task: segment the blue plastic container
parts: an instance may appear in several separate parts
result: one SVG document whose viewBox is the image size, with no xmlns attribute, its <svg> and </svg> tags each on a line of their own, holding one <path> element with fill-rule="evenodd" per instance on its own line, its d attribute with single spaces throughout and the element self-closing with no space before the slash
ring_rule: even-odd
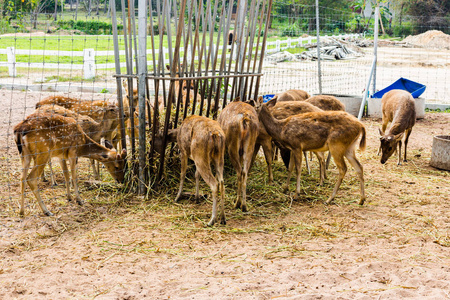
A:
<svg viewBox="0 0 450 300">
<path fill-rule="evenodd" d="M 370 97 L 373 98 L 382 98 L 384 94 L 391 90 L 398 89 L 407 91 L 412 94 L 413 98 L 417 98 L 425 91 L 426 87 L 425 85 L 409 80 L 405 78 L 401 78 L 396 81 L 387 87 L 377 92 Z"/>
<path fill-rule="evenodd" d="M 263 103 L 265 103 L 271 100 L 275 95 L 276 94 L 265 94 L 267 95 L 263 95 Z"/>
</svg>

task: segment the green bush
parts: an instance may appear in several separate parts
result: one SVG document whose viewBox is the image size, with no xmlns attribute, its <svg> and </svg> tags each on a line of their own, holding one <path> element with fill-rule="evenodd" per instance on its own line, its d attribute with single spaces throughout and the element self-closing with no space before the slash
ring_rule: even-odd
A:
<svg viewBox="0 0 450 300">
<path fill-rule="evenodd" d="M 300 30 L 299 26 L 295 23 L 294 24 L 288 25 L 284 27 L 281 28 L 281 36 L 285 36 L 296 37 L 300 35 Z"/>
<path fill-rule="evenodd" d="M 66 21 L 62 20 L 57 21 L 58 29 L 67 30 L 78 30 L 87 34 L 97 35 L 100 34 L 105 34 L 109 35 L 112 34 L 112 24 L 110 23 L 99 21 L 84 21 L 78 20 L 80 21 L 68 20 Z M 118 23 L 118 30 L 122 30 L 123 26 Z"/>
<path fill-rule="evenodd" d="M 397 37 L 405 37 L 412 34 L 413 30 L 411 25 L 397 25 L 393 26 L 393 35 Z"/>
</svg>

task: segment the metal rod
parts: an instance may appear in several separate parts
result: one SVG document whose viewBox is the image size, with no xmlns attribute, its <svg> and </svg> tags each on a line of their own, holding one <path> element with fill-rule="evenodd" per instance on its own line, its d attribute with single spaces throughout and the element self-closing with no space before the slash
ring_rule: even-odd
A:
<svg viewBox="0 0 450 300">
<path fill-rule="evenodd" d="M 319 94 L 322 94 L 322 80 L 321 65 L 320 46 L 320 25 L 319 4 L 319 0 L 315 0 L 316 12 L 316 31 L 317 47 L 317 51 L 318 61 L 317 59 L 318 65 L 317 64 L 318 70 L 318 80 L 319 90 Z"/>
<path fill-rule="evenodd" d="M 379 9 L 379 5 L 377 5 L 375 9 L 375 14 L 374 33 L 374 56 L 375 64 L 373 72 L 373 84 L 372 93 L 373 95 L 376 91 L 376 80 L 377 60 L 377 49 L 378 43 L 379 25 L 379 16 L 380 14 Z"/>
<path fill-rule="evenodd" d="M 364 93 L 360 108 L 358 116 L 358 118 L 360 121 L 363 115 L 364 111 L 364 109 L 366 104 L 367 98 L 368 93 L 369 95 L 370 82 L 371 84 L 372 77 L 376 62 L 376 60 L 374 57 L 369 75 L 369 78 L 367 83 L 366 88 L 364 91 Z"/>
<path fill-rule="evenodd" d="M 138 5 L 139 9 L 138 12 L 138 34 L 139 42 L 138 57 L 139 65 L 138 63 L 139 85 L 138 91 L 139 101 L 139 142 L 139 183 L 138 188 L 139 194 L 145 194 L 146 191 L 145 176 L 144 172 L 146 163 L 146 140 L 145 127 L 146 123 L 145 116 L 145 105 L 146 101 L 145 92 L 146 83 L 147 63 L 146 53 L 147 47 L 147 0 L 139 0 Z"/>
</svg>

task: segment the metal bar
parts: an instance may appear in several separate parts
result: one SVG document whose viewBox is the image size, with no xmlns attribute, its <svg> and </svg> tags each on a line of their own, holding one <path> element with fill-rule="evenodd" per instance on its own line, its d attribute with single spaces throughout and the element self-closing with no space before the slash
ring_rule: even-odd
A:
<svg viewBox="0 0 450 300">
<path fill-rule="evenodd" d="M 380 14 L 379 9 L 379 5 L 377 5 L 375 9 L 375 14 L 374 33 L 374 56 L 375 64 L 373 72 L 373 84 L 372 93 L 373 95 L 376 91 L 376 80 L 377 60 L 377 49 L 378 43 L 379 25 L 379 16 Z"/>
<path fill-rule="evenodd" d="M 316 12 L 316 32 L 317 46 L 318 66 L 318 80 L 319 90 L 319 94 L 322 94 L 322 82 L 321 65 L 320 46 L 320 22 L 319 17 L 320 19 L 319 12 L 319 0 L 315 0 Z"/>
<path fill-rule="evenodd" d="M 145 93 L 147 66 L 146 68 L 147 60 L 146 56 L 147 40 L 147 0 L 139 0 L 138 5 L 139 5 L 138 16 L 139 52 L 138 50 L 139 60 L 138 68 L 139 80 L 138 87 L 139 99 L 139 174 L 139 181 L 138 190 L 139 194 L 145 194 L 146 190 L 145 178 L 146 152 L 145 115 L 145 106 L 146 100 Z"/>
<path fill-rule="evenodd" d="M 202 62 L 204 52 L 206 57 L 206 34 L 207 24 L 210 16 L 211 6 L 211 0 L 207 0 L 207 7 L 204 14 L 202 14 L 202 32 L 203 30 L 202 37 L 202 42 L 200 51 L 199 56 L 198 69 L 199 67 L 199 74 L 201 74 Z M 199 111 L 199 115 L 202 115 L 203 111 L 204 102 L 205 96 L 204 98 L 206 88 L 207 86 L 207 82 L 205 81 L 202 90 L 201 88 L 201 93 L 202 97 L 201 98 Z M 205 68 L 205 77 L 208 73 L 208 72 Z M 205 20 L 205 15 L 209 18 Z"/>
<path fill-rule="evenodd" d="M 227 21 L 225 26 L 224 35 L 224 42 L 222 50 L 221 64 L 220 65 L 219 76 L 223 74 L 225 72 L 226 68 L 226 54 L 228 47 L 230 26 L 231 24 L 231 18 L 232 14 L 233 2 L 228 2 L 229 6 L 228 8 Z M 223 109 L 226 105 L 226 99 L 228 87 L 228 80 L 224 80 L 224 93 L 223 98 L 222 107 Z M 222 78 L 219 78 L 219 82 L 218 85 L 220 89 Z M 233 40 L 232 43 L 233 45 Z M 231 59 L 231 54 L 230 57 Z"/>
<path fill-rule="evenodd" d="M 231 69 L 233 56 L 234 52 L 234 47 L 236 43 L 233 40 L 233 42 L 231 45 L 229 62 L 228 67 L 228 73 L 231 73 Z M 226 105 L 228 94 L 228 90 L 229 78 L 226 78 L 225 81 L 225 90 L 223 106 L 224 108 Z M 235 27 L 233 31 L 233 38 L 237 37 L 236 36 L 236 21 L 235 23 Z M 241 0 L 237 0 L 237 9 L 239 12 L 239 8 L 241 4 Z M 232 84 L 231 93 L 231 98 L 233 98 L 233 86 Z M 233 83 L 234 85 L 234 80 Z"/>
<path fill-rule="evenodd" d="M 257 41 L 256 45 L 254 61 L 252 70 L 253 74 L 256 70 L 257 58 L 258 56 L 259 44 L 261 33 L 263 27 L 262 26 L 264 18 L 265 9 L 266 5 L 266 0 L 263 0 L 263 3 L 261 7 L 261 12 L 259 24 L 259 28 Z M 250 94 L 253 86 L 253 77 L 251 77 L 251 81 L 249 91 Z M 256 86 L 255 87 L 255 93 L 253 98 L 256 100 L 258 96 Z"/>
<path fill-rule="evenodd" d="M 199 28 L 200 20 L 199 11 L 202 11 L 203 7 L 203 1 L 199 1 L 198 8 L 194 5 L 195 11 L 196 24 L 195 27 L 195 34 L 192 49 L 193 47 L 191 62 L 190 70 L 190 74 L 195 74 L 195 67 L 194 65 L 196 50 L 199 46 Z M 194 97 L 192 105 L 192 116 L 195 112 L 195 110 L 197 99 L 197 94 L 199 87 L 199 82 L 197 79 L 194 83 Z M 185 109 L 184 119 L 187 115 L 187 111 Z M 199 71 L 200 73 L 200 68 Z"/>
<path fill-rule="evenodd" d="M 367 96 L 369 93 L 370 84 L 372 79 L 373 72 L 376 64 L 376 60 L 374 57 L 369 75 L 369 78 L 367 83 L 366 88 L 364 91 L 364 93 L 360 108 L 358 116 L 358 118 L 360 121 L 363 115 L 364 111 L 364 109 L 366 104 Z"/>
</svg>

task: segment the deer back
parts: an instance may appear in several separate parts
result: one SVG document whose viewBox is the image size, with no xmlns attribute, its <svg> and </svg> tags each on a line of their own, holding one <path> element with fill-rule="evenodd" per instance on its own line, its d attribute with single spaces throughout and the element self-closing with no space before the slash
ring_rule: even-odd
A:
<svg viewBox="0 0 450 300">
<path fill-rule="evenodd" d="M 415 124 L 416 117 L 415 106 L 414 100 L 411 94 L 405 91 L 401 90 L 392 90 L 385 94 L 382 98 L 382 105 L 383 123 L 385 119 L 386 121 L 391 122 L 391 126 L 386 130 L 385 134 L 389 135 L 390 134 L 395 135 L 403 132 L 407 129 L 412 128 Z"/>
<path fill-rule="evenodd" d="M 307 92 L 303 90 L 299 90 L 291 89 L 276 95 L 274 98 L 276 98 L 278 102 L 287 101 L 300 101 L 308 99 L 310 96 Z"/>
<path fill-rule="evenodd" d="M 330 95 L 316 95 L 305 100 L 305 102 L 309 103 L 325 111 L 345 111 L 345 105 L 335 97 Z"/>
</svg>

